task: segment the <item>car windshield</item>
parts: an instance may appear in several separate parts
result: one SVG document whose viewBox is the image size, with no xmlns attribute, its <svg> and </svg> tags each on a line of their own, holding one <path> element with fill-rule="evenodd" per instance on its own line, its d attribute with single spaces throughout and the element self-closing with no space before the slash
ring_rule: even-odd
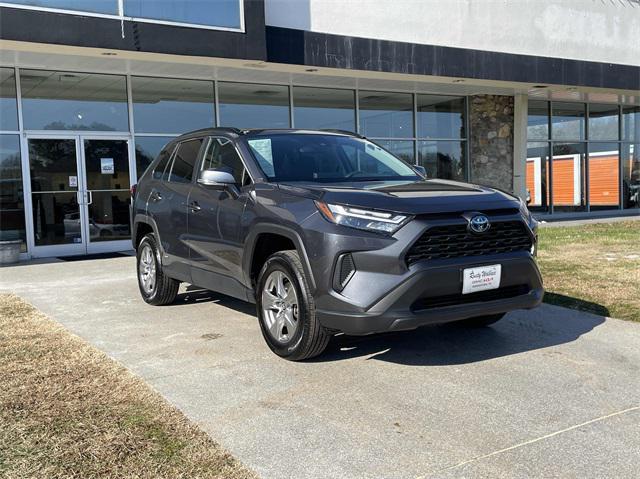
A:
<svg viewBox="0 0 640 479">
<path fill-rule="evenodd" d="M 408 180 L 415 180 L 420 178 L 416 172 L 403 161 L 372 142 L 359 138 L 326 134 L 290 134 L 256 135 L 248 138 L 247 142 L 255 158 L 268 179 L 273 182 L 295 181 L 308 182 L 332 182 Z"/>
</svg>

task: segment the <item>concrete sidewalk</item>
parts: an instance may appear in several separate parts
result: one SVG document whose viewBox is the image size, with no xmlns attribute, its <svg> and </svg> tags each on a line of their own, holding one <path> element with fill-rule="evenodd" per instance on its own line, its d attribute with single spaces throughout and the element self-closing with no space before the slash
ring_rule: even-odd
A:
<svg viewBox="0 0 640 479">
<path fill-rule="evenodd" d="M 132 257 L 110 259 L 21 265 L 0 269 L 0 291 L 13 291 L 138 374 L 263 478 L 564 477 L 638 477 L 640 448 L 640 325 L 571 311 L 545 305 L 533 311 L 512 313 L 503 321 L 485 330 L 466 330 L 450 326 L 365 338 L 336 337 L 326 354 L 311 362 L 293 363 L 276 358 L 265 346 L 251 305 L 193 287 L 185 288 L 174 306 L 150 307 L 139 298 Z"/>
</svg>

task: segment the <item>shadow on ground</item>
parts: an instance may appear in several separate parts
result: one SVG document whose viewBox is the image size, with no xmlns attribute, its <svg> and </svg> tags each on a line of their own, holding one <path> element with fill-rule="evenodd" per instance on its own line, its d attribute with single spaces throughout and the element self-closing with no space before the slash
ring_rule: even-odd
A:
<svg viewBox="0 0 640 479">
<path fill-rule="evenodd" d="M 354 336 L 338 335 L 333 338 L 324 354 L 309 361 L 316 362 L 330 362 L 365 356 L 370 360 L 377 360 L 413 366 L 429 366 L 467 364 L 572 342 L 604 322 L 605 317 L 588 314 L 582 314 L 560 308 L 543 307 L 529 312 L 514 312 L 492 326 L 483 328 L 466 328 L 453 323 L 423 327 L 417 330 L 364 336 Z M 255 305 L 235 299 L 225 295 L 188 285 L 185 293 L 180 294 L 171 307 L 194 303 L 209 302 L 255 317 Z"/>
<path fill-rule="evenodd" d="M 564 295 L 551 292 L 545 292 L 544 298 L 544 302 L 550 304 L 586 312 L 602 316 L 610 316 L 610 312 L 608 308 L 600 304 Z"/>
</svg>

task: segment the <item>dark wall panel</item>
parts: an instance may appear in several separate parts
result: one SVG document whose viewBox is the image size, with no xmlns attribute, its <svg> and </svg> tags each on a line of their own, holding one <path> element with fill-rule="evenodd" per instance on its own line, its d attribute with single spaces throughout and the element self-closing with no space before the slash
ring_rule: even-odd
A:
<svg viewBox="0 0 640 479">
<path fill-rule="evenodd" d="M 423 45 L 312 32 L 267 26 L 267 59 L 271 62 L 335 68 L 428 75 L 549 84 L 640 90 L 640 67 L 565 59 L 561 59 L 428 45 Z"/>
</svg>

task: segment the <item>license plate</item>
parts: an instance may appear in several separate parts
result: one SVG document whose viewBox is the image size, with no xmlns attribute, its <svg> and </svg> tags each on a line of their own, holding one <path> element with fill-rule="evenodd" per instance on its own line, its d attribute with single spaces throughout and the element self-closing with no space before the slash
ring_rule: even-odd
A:
<svg viewBox="0 0 640 479">
<path fill-rule="evenodd" d="M 463 285 L 462 294 L 467 294 L 487 290 L 495 289 L 499 288 L 501 276 L 501 264 L 493 265 L 472 268 L 463 269 Z"/>
</svg>

